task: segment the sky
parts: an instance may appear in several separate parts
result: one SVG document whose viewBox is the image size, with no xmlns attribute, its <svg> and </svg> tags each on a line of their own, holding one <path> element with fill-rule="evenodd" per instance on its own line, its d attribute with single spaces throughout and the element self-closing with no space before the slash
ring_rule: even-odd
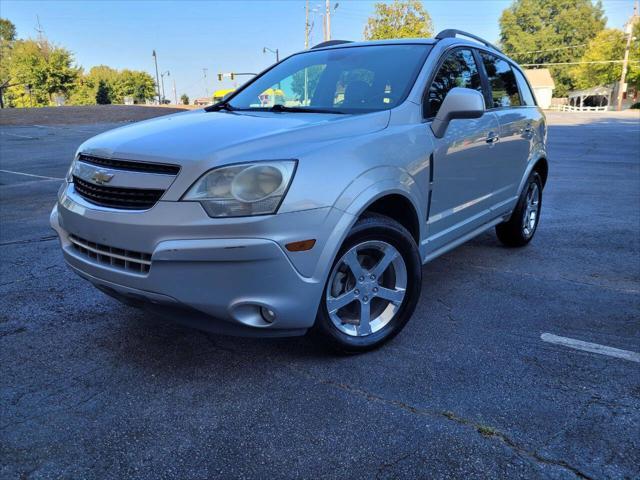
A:
<svg viewBox="0 0 640 480">
<path fill-rule="evenodd" d="M 173 100 L 173 84 L 175 80 L 178 99 L 184 92 L 192 99 L 212 94 L 214 90 L 237 86 L 229 80 L 218 81 L 217 72 L 259 72 L 275 61 L 275 54 L 262 52 L 264 47 L 280 50 L 280 58 L 304 49 L 305 0 L 229 0 L 225 1 L 115 0 L 1 0 L 0 16 L 16 24 L 18 38 L 35 38 L 38 18 L 45 36 L 51 41 L 72 51 L 77 64 L 88 71 L 92 66 L 104 64 L 117 69 L 145 70 L 156 77 L 152 51 L 156 49 L 160 73 L 170 71 L 164 79 L 166 97 Z M 448 28 L 456 28 L 474 33 L 490 41 L 497 41 L 499 34 L 498 20 L 502 11 L 511 4 L 511 0 L 424 0 L 423 4 L 432 18 L 435 32 Z M 373 13 L 375 0 L 332 0 L 332 4 L 339 3 L 332 15 L 332 39 L 362 40 L 367 18 Z M 609 27 L 621 28 L 632 12 L 633 0 L 603 0 Z M 322 41 L 322 21 L 320 15 L 314 14 L 311 46 Z M 324 0 L 310 0 L 310 9 L 324 10 Z"/>
</svg>

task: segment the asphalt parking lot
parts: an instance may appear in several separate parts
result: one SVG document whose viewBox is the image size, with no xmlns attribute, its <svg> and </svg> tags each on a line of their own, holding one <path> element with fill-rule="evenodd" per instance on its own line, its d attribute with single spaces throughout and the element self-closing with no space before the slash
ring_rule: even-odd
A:
<svg viewBox="0 0 640 480">
<path fill-rule="evenodd" d="M 67 270 L 47 218 L 75 148 L 85 139 L 115 125 L 0 126 L 0 478 L 183 478 L 640 478 L 640 364 L 628 358 L 592 353 L 545 341 L 540 336 L 550 334 L 640 353 L 640 118 L 633 114 L 550 114 L 550 173 L 537 237 L 526 249 L 502 248 L 491 232 L 424 266 L 424 286 L 416 314 L 403 333 L 381 350 L 348 358 L 327 353 L 308 338 L 265 340 L 216 336 L 162 322 L 107 297 Z"/>
</svg>

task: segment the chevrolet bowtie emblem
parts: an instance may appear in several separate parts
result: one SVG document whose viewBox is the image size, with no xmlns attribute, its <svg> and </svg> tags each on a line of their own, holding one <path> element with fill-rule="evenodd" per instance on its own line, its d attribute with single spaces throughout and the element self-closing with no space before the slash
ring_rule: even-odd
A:
<svg viewBox="0 0 640 480">
<path fill-rule="evenodd" d="M 104 170 L 98 170 L 96 171 L 95 171 L 91 178 L 95 183 L 100 184 L 104 184 L 110 182 L 114 175 Z"/>
</svg>

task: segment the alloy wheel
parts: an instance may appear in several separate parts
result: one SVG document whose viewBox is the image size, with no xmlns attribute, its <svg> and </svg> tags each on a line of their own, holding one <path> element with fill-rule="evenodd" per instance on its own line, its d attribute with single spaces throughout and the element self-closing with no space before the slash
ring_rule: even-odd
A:
<svg viewBox="0 0 640 480">
<path fill-rule="evenodd" d="M 374 240 L 363 242 L 354 246 L 344 253 L 335 265 L 330 275 L 326 295 L 326 305 L 331 321 L 338 330 L 350 336 L 364 336 L 373 334 L 385 327 L 394 317 L 404 301 L 407 285 L 407 269 L 403 257 L 393 245 L 383 241 Z"/>
<path fill-rule="evenodd" d="M 526 197 L 522 225 L 522 230 L 525 237 L 528 238 L 532 236 L 536 228 L 538 220 L 540 207 L 540 191 L 537 183 L 536 182 L 530 184 Z"/>
</svg>

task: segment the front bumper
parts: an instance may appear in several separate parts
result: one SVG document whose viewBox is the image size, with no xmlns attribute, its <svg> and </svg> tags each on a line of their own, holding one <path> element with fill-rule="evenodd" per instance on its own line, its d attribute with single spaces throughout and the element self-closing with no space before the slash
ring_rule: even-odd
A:
<svg viewBox="0 0 640 480">
<path fill-rule="evenodd" d="M 197 202 L 160 202 L 144 213 L 90 207 L 74 196 L 72 184 L 61 190 L 58 202 L 51 214 L 51 225 L 58 233 L 66 262 L 77 273 L 103 291 L 125 302 L 144 306 L 173 319 L 210 331 L 240 335 L 281 336 L 302 334 L 313 325 L 331 260 L 341 241 L 345 214 L 333 208 L 316 209 L 269 216 L 226 219 L 210 219 Z M 102 263 L 79 252 L 69 239 L 70 235 L 115 248 L 151 254 L 151 265 L 147 273 L 136 273 Z M 307 252 L 288 252 L 284 247 L 287 243 L 311 238 L 317 239 L 316 245 Z M 260 313 L 261 306 L 275 312 L 275 320 L 269 324 Z"/>
</svg>

